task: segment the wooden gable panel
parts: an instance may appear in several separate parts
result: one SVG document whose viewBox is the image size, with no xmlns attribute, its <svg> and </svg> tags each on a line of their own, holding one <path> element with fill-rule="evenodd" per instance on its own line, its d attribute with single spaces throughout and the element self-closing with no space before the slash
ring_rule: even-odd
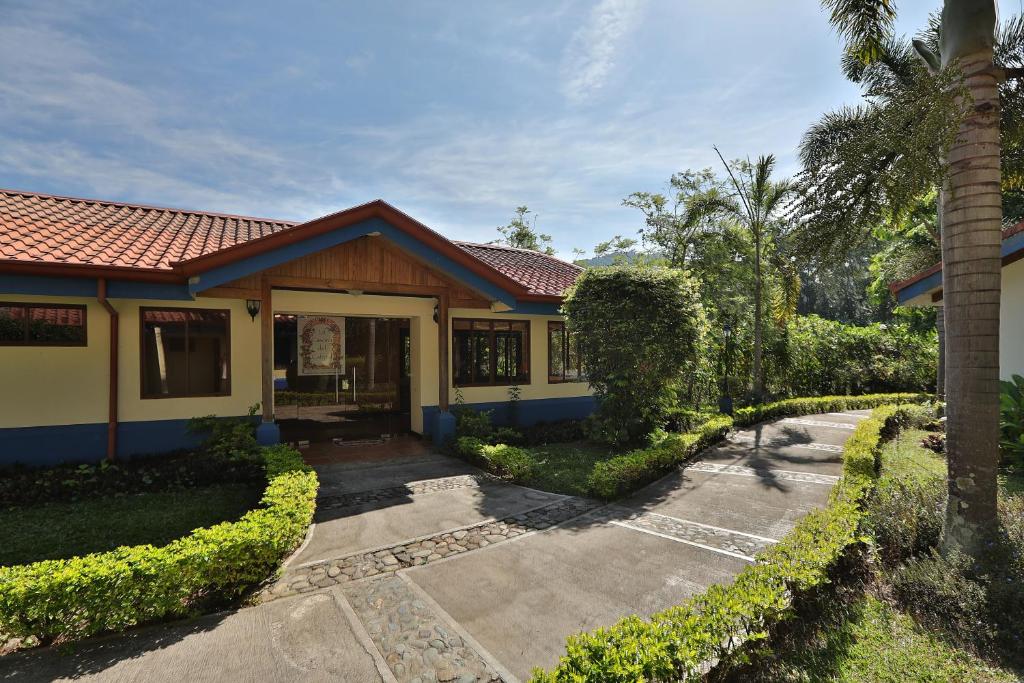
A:
<svg viewBox="0 0 1024 683">
<path fill-rule="evenodd" d="M 467 305 L 489 305 L 488 301 L 475 292 L 451 280 L 395 247 L 381 238 L 363 237 L 274 267 L 236 280 L 214 289 L 224 294 L 234 291 L 243 292 L 259 291 L 262 276 L 279 283 L 294 283 L 298 286 L 322 285 L 324 289 L 340 289 L 357 288 L 370 291 L 435 294 L 444 289 L 454 301 Z"/>
</svg>

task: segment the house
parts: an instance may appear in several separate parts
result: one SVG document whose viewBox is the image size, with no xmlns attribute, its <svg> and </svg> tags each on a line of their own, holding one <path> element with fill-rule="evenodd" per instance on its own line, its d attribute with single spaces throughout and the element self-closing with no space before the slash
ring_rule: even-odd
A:
<svg viewBox="0 0 1024 683">
<path fill-rule="evenodd" d="M 195 444 L 185 425 L 194 416 L 257 416 L 259 441 L 353 438 L 412 432 L 440 442 L 454 433 L 451 405 L 457 401 L 524 424 L 586 416 L 595 405 L 559 312 L 563 294 L 581 272 L 578 267 L 533 251 L 449 240 L 380 199 L 303 223 L 4 190 L 0 192 L 0 463 L 44 464 L 171 451 Z"/>
<path fill-rule="evenodd" d="M 1024 274 L 1024 221 L 1014 226 L 1003 230 L 1001 250 L 1002 258 L 1000 314 L 999 366 L 1001 378 L 1008 379 L 1014 374 L 1024 375 Z M 905 280 L 894 283 L 889 287 L 900 305 L 907 306 L 933 306 L 942 308 L 942 267 L 939 263 Z"/>
</svg>

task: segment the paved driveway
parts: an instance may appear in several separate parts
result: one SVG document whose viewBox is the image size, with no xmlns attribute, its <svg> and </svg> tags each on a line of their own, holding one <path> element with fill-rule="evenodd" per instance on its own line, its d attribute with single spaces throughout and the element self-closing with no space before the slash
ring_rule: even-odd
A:
<svg viewBox="0 0 1024 683">
<path fill-rule="evenodd" d="M 313 532 L 259 606 L 179 624 L 140 629 L 129 635 L 91 641 L 68 655 L 45 650 L 0 659 L 0 679 L 49 680 L 75 677 L 125 681 L 238 680 L 455 681 L 527 679 L 532 666 L 552 667 L 568 634 L 609 624 L 630 613 L 646 615 L 678 603 L 713 584 L 730 581 L 761 550 L 780 539 L 806 511 L 823 505 L 841 470 L 841 448 L 863 411 L 782 420 L 733 434 L 728 441 L 629 498 L 611 505 L 536 491 L 499 482 L 457 460 L 433 455 L 394 461 L 317 466 L 324 486 Z"/>
</svg>

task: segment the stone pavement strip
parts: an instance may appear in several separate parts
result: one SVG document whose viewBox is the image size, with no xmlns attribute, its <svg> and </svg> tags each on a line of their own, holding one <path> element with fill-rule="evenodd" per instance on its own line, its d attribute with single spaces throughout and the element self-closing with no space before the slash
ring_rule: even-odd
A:
<svg viewBox="0 0 1024 683">
<path fill-rule="evenodd" d="M 400 683 L 425 683 L 429 681 L 468 683 L 479 681 L 502 681 L 496 666 L 487 662 L 477 649 L 461 635 L 420 595 L 401 576 L 390 575 L 345 586 L 342 591 L 393 674 Z"/>
<path fill-rule="evenodd" d="M 529 532 L 543 530 L 572 519 L 601 506 L 599 501 L 576 497 L 566 497 L 553 503 L 497 520 L 485 522 L 384 548 L 368 551 L 288 569 L 278 581 L 261 595 L 264 602 L 279 598 L 324 588 L 438 561 L 450 556 L 502 542 Z"/>
</svg>

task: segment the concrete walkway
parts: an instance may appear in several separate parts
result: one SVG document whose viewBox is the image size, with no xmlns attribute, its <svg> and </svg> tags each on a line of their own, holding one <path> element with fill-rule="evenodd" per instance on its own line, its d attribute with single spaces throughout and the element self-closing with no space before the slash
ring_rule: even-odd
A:
<svg viewBox="0 0 1024 683">
<path fill-rule="evenodd" d="M 541 492 L 499 482 L 457 460 L 434 455 L 382 461 L 317 465 L 323 489 L 312 534 L 258 607 L 177 624 L 140 629 L 126 635 L 88 641 L 67 654 L 45 649 L 0 659 L 0 680 L 57 680 L 74 678 L 123 681 L 260 680 L 426 681 L 524 680 L 534 666 L 554 666 L 569 634 L 608 625 L 633 612 L 644 616 L 678 603 L 713 584 L 729 581 L 761 551 L 782 537 L 808 511 L 824 504 L 841 471 L 841 447 L 864 411 L 781 420 L 733 434 L 728 441 L 701 454 L 699 459 L 615 505 Z"/>
</svg>

